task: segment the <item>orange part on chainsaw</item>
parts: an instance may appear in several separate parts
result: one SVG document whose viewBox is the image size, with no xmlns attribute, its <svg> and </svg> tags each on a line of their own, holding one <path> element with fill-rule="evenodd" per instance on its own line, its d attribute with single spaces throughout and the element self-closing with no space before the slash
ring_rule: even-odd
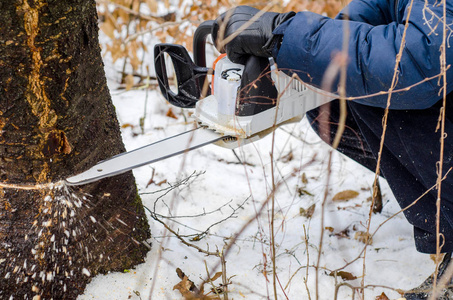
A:
<svg viewBox="0 0 453 300">
<path fill-rule="evenodd" d="M 219 55 L 215 61 L 213 63 L 213 69 L 215 72 L 215 67 L 218 62 L 219 61 L 224 58 L 227 54 L 226 53 L 222 53 L 224 54 Z M 214 75 L 212 75 L 211 88 L 211 93 L 214 94 Z"/>
</svg>

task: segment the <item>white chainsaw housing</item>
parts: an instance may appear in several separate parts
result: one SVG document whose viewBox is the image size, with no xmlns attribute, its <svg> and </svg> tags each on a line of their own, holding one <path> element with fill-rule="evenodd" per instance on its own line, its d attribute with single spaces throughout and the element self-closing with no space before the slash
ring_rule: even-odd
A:
<svg viewBox="0 0 453 300">
<path fill-rule="evenodd" d="M 201 126 L 205 126 L 225 136 L 230 136 L 235 138 L 215 143 L 218 145 L 229 148 L 234 148 L 259 139 L 272 132 L 279 126 L 287 123 L 298 122 L 302 119 L 306 112 L 332 100 L 336 97 L 311 86 L 310 87 L 278 70 L 271 58 L 271 76 L 278 92 L 277 106 L 251 116 L 235 116 L 236 106 L 238 101 L 237 97 L 241 82 L 241 78 L 244 66 L 232 63 L 226 57 L 217 62 L 214 77 L 214 91 L 212 95 L 198 101 L 196 105 L 195 117 Z M 233 73 L 230 77 L 226 75 Z"/>
</svg>

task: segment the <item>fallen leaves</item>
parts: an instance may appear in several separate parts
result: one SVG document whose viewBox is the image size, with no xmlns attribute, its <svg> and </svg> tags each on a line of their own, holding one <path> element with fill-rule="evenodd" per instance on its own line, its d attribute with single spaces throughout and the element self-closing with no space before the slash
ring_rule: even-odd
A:
<svg viewBox="0 0 453 300">
<path fill-rule="evenodd" d="M 177 268 L 176 272 L 181 281 L 173 287 L 173 290 L 177 290 L 180 292 L 184 299 L 191 299 L 206 300 L 219 299 L 218 295 L 224 293 L 224 285 L 220 284 L 219 286 L 213 286 L 209 293 L 204 293 L 204 283 L 212 283 L 218 279 L 222 277 L 223 272 L 218 272 L 211 278 L 206 282 L 204 282 L 202 286 L 198 289 L 193 281 L 191 281 L 185 273 L 179 268 Z M 210 295 L 210 293 L 214 293 Z"/>
<path fill-rule="evenodd" d="M 306 209 L 305 209 L 301 207 L 299 210 L 300 217 L 301 216 L 308 218 L 311 218 L 313 216 L 315 209 L 316 205 L 314 204 L 313 204 Z"/>
<path fill-rule="evenodd" d="M 370 245 L 374 242 L 373 241 L 371 234 L 363 231 L 357 231 L 355 234 L 354 239 L 358 240 L 358 241 L 363 243 L 366 244 Z"/>
<path fill-rule="evenodd" d="M 382 294 L 376 297 L 375 300 L 389 300 L 389 299 L 383 291 Z"/>
<path fill-rule="evenodd" d="M 214 281 L 218 279 L 222 276 L 222 272 L 217 272 L 210 280 L 210 281 Z"/>
<path fill-rule="evenodd" d="M 176 116 L 171 108 L 169 108 L 166 114 L 167 117 L 175 119 L 178 119 L 178 117 Z"/>
<path fill-rule="evenodd" d="M 134 85 L 134 78 L 132 74 L 128 74 L 125 78 L 124 80 L 126 85 L 126 91 L 128 91 L 132 89 Z"/>
<path fill-rule="evenodd" d="M 364 231 L 356 231 L 357 229 L 353 225 L 352 229 L 355 233 L 354 234 L 354 239 L 362 243 L 370 245 L 373 243 L 372 235 L 371 234 Z M 350 232 L 352 230 L 348 227 L 343 230 L 338 232 L 333 232 L 335 231 L 333 227 L 325 227 L 325 231 L 326 230 L 330 232 L 330 236 L 335 236 L 339 238 L 350 238 Z"/>
<path fill-rule="evenodd" d="M 342 278 L 342 279 L 346 281 L 353 280 L 357 279 L 357 277 L 352 274 L 352 273 L 344 271 L 333 271 L 328 275 L 334 277 L 338 276 Z"/>
<path fill-rule="evenodd" d="M 183 280 L 173 287 L 173 290 L 178 290 L 185 299 L 189 299 L 196 298 L 191 290 L 192 285 L 193 287 L 193 282 L 189 280 L 187 276 L 186 276 L 182 279 Z"/>
<path fill-rule="evenodd" d="M 308 180 L 305 171 L 303 174 L 302 172 L 301 179 L 302 183 L 307 184 L 308 182 Z"/>
<path fill-rule="evenodd" d="M 360 194 L 356 191 L 352 190 L 346 190 L 341 192 L 340 192 L 335 195 L 334 196 L 332 199 L 334 201 L 347 201 L 355 198 Z"/>
<path fill-rule="evenodd" d="M 132 130 L 135 126 L 130 123 L 123 123 L 125 124 L 121 125 L 121 128 L 124 128 L 122 129 L 127 128 L 132 128 Z"/>
<path fill-rule="evenodd" d="M 292 150 L 290 150 L 286 155 L 282 156 L 281 156 L 279 160 L 284 163 L 288 163 L 292 161 L 294 159 L 294 155 Z"/>
<path fill-rule="evenodd" d="M 198 297 L 197 297 L 200 292 L 196 286 L 195 285 L 193 281 L 189 280 L 188 276 L 179 268 L 178 269 L 177 267 L 176 272 L 179 278 L 182 279 L 180 282 L 173 287 L 173 290 L 178 290 L 185 299 L 203 299 Z"/>
<path fill-rule="evenodd" d="M 302 187 L 298 188 L 297 190 L 299 197 L 304 196 L 302 195 L 315 196 L 312 194 Z"/>
</svg>

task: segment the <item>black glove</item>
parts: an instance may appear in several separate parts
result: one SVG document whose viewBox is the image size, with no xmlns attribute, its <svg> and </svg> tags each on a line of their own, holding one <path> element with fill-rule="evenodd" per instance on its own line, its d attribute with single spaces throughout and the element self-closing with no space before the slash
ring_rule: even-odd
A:
<svg viewBox="0 0 453 300">
<path fill-rule="evenodd" d="M 232 62 L 244 64 L 248 56 L 251 55 L 262 57 L 270 57 L 272 48 L 275 46 L 276 39 L 272 33 L 276 27 L 294 16 L 294 12 L 285 13 L 265 12 L 253 22 L 248 25 L 244 30 L 239 31 L 239 28 L 245 24 L 261 10 L 247 6 L 239 6 L 221 15 L 215 22 L 212 31 L 212 36 L 217 49 L 222 53 L 226 52 L 229 58 Z M 231 41 L 224 45 L 223 40 L 233 34 L 238 34 Z M 277 40 L 282 40 L 280 36 Z"/>
</svg>

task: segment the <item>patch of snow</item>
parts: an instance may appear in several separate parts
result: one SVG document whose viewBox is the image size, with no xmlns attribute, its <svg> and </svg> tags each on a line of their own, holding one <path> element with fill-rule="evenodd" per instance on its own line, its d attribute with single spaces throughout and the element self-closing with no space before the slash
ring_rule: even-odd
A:
<svg viewBox="0 0 453 300">
<path fill-rule="evenodd" d="M 354 286 L 360 286 L 363 269 L 363 259 L 358 258 L 365 245 L 354 238 L 355 231 L 366 231 L 372 184 L 375 175 L 346 157 L 334 152 L 331 167 L 330 184 L 325 186 L 328 178 L 327 159 L 330 149 L 317 137 L 305 120 L 298 124 L 287 125 L 275 132 L 275 142 L 272 148 L 272 135 L 235 151 L 244 164 L 240 164 L 232 151 L 211 145 L 133 171 L 145 206 L 159 215 L 159 219 L 183 236 L 188 235 L 187 241 L 203 249 L 211 251 L 221 250 L 243 227 L 252 218 L 256 218 L 243 231 L 226 255 L 226 275 L 230 278 L 229 299 L 252 299 L 273 298 L 270 228 L 272 178 L 270 153 L 274 150 L 274 180 L 278 188 L 275 194 L 275 219 L 276 269 L 279 281 L 277 288 L 279 299 L 308 299 L 308 291 L 314 300 L 317 284 L 320 299 L 334 299 L 336 278 L 328 275 L 337 268 L 353 274 L 357 279 L 345 282 Z M 78 299 L 180 299 L 182 294 L 172 288 L 182 280 L 176 275 L 176 268 L 181 269 L 196 285 L 208 278 L 207 269 L 211 275 L 221 270 L 218 257 L 208 256 L 184 245 L 148 214 L 152 235 L 152 249 L 148 254 L 144 263 L 125 273 L 114 273 L 96 276 Z M 381 179 L 384 202 L 383 213 L 372 216 L 371 233 L 379 227 L 366 254 L 365 285 L 369 285 L 365 295 L 371 299 L 384 292 L 391 300 L 401 297 L 394 289 L 408 289 L 421 283 L 435 268 L 429 256 L 415 252 L 411 227 L 401 214 L 387 221 L 399 208 L 385 181 Z M 123 131 L 123 138 L 128 151 L 190 129 L 194 125 L 185 123 L 180 109 L 173 108 L 178 117 L 177 121 L 164 115 L 170 107 L 156 91 L 138 91 L 122 92 L 112 91 L 113 99 L 121 124 L 130 124 Z M 334 194 L 346 190 L 354 190 L 360 193 L 357 198 L 341 203 L 331 201 Z M 352 290 L 345 285 L 339 289 L 338 299 L 352 299 Z M 322 227 L 324 234 L 317 283 L 315 266 L 317 262 Z M 194 174 L 189 184 L 183 185 L 164 195 L 169 187 Z M 309 219 L 300 215 L 300 208 L 305 209 L 315 203 L 314 215 Z M 326 188 L 328 192 L 323 225 L 321 206 Z M 139 120 L 145 113 L 146 117 L 143 135 L 139 129 Z M 167 182 L 160 185 L 148 184 L 154 172 L 154 183 Z M 144 111 L 146 97 L 148 97 L 148 111 Z M 284 160 L 291 151 L 293 160 Z M 265 208 L 256 216 L 263 203 Z M 198 235 L 199 241 L 189 241 Z M 337 278 L 337 284 L 344 281 Z M 210 284 L 204 286 L 209 291 Z M 303 184 L 302 177 L 308 182 Z"/>
</svg>

